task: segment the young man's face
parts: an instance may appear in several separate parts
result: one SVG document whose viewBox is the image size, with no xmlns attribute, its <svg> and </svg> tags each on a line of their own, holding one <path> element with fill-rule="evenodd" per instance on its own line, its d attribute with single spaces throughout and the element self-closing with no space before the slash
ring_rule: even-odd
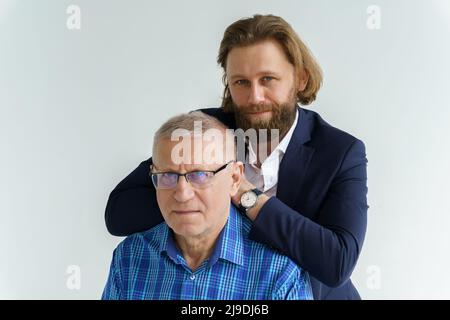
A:
<svg viewBox="0 0 450 320">
<path fill-rule="evenodd" d="M 285 133 L 292 124 L 295 118 L 296 106 L 296 94 L 305 88 L 306 82 L 295 77 L 295 68 L 288 60 L 281 46 L 274 40 L 266 40 L 250 46 L 233 48 L 228 54 L 226 74 L 232 99 L 234 103 L 234 109 L 237 125 L 245 130 L 249 128 L 262 129 L 280 129 L 280 134 Z"/>
</svg>

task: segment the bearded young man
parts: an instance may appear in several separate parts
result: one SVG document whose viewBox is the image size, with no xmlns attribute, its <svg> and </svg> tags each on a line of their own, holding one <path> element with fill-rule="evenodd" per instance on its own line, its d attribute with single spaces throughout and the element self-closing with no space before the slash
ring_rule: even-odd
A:
<svg viewBox="0 0 450 320">
<path fill-rule="evenodd" d="M 224 70 L 224 94 L 221 108 L 201 109 L 205 113 L 215 117 L 232 129 L 278 129 L 280 141 L 271 136 L 264 142 L 268 147 L 268 156 L 260 157 L 261 140 L 248 144 L 245 177 L 232 201 L 253 223 L 249 238 L 267 244 L 287 255 L 310 275 L 314 299 L 360 299 L 359 295 L 350 278 L 362 248 L 367 224 L 367 183 L 365 146 L 362 141 L 328 124 L 317 113 L 300 107 L 314 101 L 322 83 L 321 70 L 309 50 L 288 23 L 281 18 L 271 15 L 256 15 L 251 18 L 236 21 L 226 29 L 219 49 L 218 62 Z M 155 190 L 149 178 L 150 158 L 142 163 L 111 192 L 106 209 L 106 223 L 110 234 L 122 236 L 148 229 L 163 221 L 157 204 Z"/>
</svg>

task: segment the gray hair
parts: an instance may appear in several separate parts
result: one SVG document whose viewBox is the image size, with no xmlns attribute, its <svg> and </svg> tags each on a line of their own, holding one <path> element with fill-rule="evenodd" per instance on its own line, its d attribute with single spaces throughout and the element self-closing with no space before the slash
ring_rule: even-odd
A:
<svg viewBox="0 0 450 320">
<path fill-rule="evenodd" d="M 169 119 L 158 129 L 154 135 L 153 146 L 153 153 L 155 152 L 155 148 L 158 142 L 162 139 L 171 139 L 173 133 L 177 130 L 182 129 L 187 131 L 190 133 L 195 133 L 199 128 L 197 125 L 199 121 L 201 124 L 201 132 L 202 134 L 209 130 L 213 129 L 217 129 L 224 132 L 224 138 L 231 138 L 234 144 L 235 137 L 234 137 L 233 130 L 230 129 L 217 119 L 204 113 L 200 111 L 193 111 L 188 113 L 180 114 Z"/>
</svg>

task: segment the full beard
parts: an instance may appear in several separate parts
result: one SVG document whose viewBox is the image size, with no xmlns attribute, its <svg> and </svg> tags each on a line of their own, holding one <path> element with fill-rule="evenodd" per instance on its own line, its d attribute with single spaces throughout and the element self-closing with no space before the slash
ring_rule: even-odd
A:
<svg viewBox="0 0 450 320">
<path fill-rule="evenodd" d="M 281 140 L 291 127 L 295 119 L 296 113 L 296 100 L 294 96 L 289 102 L 278 104 L 274 103 L 270 104 L 248 105 L 244 107 L 239 107 L 232 102 L 232 107 L 237 127 L 245 131 L 251 128 L 256 130 L 263 129 L 267 129 L 267 137 L 268 141 L 272 141 L 271 129 L 279 130 L 277 136 Z M 268 120 L 251 120 L 249 113 L 263 112 L 266 111 L 272 111 L 272 117 Z"/>
</svg>

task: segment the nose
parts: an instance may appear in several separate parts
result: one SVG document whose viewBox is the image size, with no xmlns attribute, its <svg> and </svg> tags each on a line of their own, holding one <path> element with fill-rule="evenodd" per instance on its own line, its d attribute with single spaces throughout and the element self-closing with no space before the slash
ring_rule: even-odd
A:
<svg viewBox="0 0 450 320">
<path fill-rule="evenodd" d="M 174 197 L 177 202 L 185 202 L 191 200 L 194 196 L 194 191 L 190 183 L 188 183 L 185 177 L 181 176 L 179 179 L 177 184 L 174 190 Z"/>
<path fill-rule="evenodd" d="M 250 104 L 257 105 L 263 103 L 265 99 L 264 98 L 264 89 L 261 85 L 257 84 L 252 84 L 249 95 L 248 103 Z"/>
</svg>

